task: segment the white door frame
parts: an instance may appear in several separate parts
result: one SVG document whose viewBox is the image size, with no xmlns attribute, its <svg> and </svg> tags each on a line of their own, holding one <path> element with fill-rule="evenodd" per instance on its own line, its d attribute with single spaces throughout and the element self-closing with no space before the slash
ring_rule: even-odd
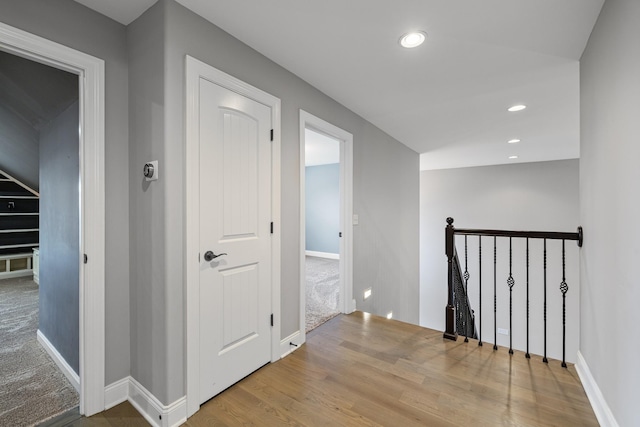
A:
<svg viewBox="0 0 640 427">
<path fill-rule="evenodd" d="M 306 182 L 305 155 L 305 148 L 306 142 L 305 129 L 310 129 L 338 140 L 340 144 L 340 228 L 342 235 L 340 242 L 340 312 L 349 314 L 355 310 L 355 301 L 353 297 L 352 273 L 353 269 L 353 228 L 352 224 L 353 208 L 352 184 L 353 180 L 353 135 L 342 129 L 301 109 L 300 114 L 300 256 L 299 260 L 300 270 L 300 334 L 302 338 L 302 342 L 306 342 L 306 327 L 305 323 L 306 307 L 306 287 L 305 256 L 306 252 L 305 205 Z"/>
<path fill-rule="evenodd" d="M 80 413 L 89 416 L 104 410 L 105 352 L 105 219 L 104 120 L 104 61 L 76 50 L 4 24 L 0 22 L 0 49 L 22 57 L 79 75 L 80 130 L 79 141 L 80 171 L 80 255 L 78 261 L 80 265 L 79 290 L 79 349 Z M 86 265 L 81 259 L 86 253 L 89 261 Z"/>
<path fill-rule="evenodd" d="M 281 185 L 280 134 L 281 100 L 213 67 L 187 55 L 186 60 L 186 144 L 185 167 L 186 174 L 185 187 L 186 198 L 185 213 L 186 224 L 185 255 L 185 287 L 186 385 L 187 417 L 192 416 L 200 408 L 199 395 L 200 334 L 199 291 L 199 174 L 199 133 L 198 122 L 199 106 L 198 102 L 200 78 L 204 78 L 216 84 L 271 108 L 271 116 L 274 133 L 272 144 L 272 198 L 271 211 L 274 230 L 271 239 L 272 260 L 271 301 L 274 324 L 271 330 L 271 362 L 280 360 L 280 292 L 281 202 Z"/>
</svg>

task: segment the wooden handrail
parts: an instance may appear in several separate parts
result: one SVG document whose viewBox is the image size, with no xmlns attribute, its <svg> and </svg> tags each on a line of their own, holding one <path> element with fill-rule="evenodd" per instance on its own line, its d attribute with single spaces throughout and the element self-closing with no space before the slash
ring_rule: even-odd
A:
<svg viewBox="0 0 640 427">
<path fill-rule="evenodd" d="M 538 239 L 563 240 L 561 241 L 570 240 L 577 241 L 578 246 L 582 248 L 583 242 L 583 232 L 582 227 L 578 227 L 577 232 L 558 232 L 495 230 L 489 229 L 456 229 L 453 225 L 454 219 L 450 217 L 446 219 L 447 225 L 445 229 L 445 251 L 448 263 L 448 300 L 445 309 L 445 318 L 446 328 L 444 332 L 444 338 L 453 340 L 457 340 L 457 332 L 455 326 L 454 288 L 453 287 L 453 265 L 455 253 L 455 235 L 470 235 L 479 236 L 529 238 Z"/>
<path fill-rule="evenodd" d="M 520 231 L 502 230 L 480 229 L 464 229 L 454 228 L 453 234 L 458 235 L 490 236 L 503 237 L 535 238 L 540 239 L 569 240 L 573 240 L 578 242 L 578 246 L 582 248 L 583 240 L 583 234 L 582 227 L 578 227 L 577 232 L 555 232 L 533 231 Z"/>
</svg>

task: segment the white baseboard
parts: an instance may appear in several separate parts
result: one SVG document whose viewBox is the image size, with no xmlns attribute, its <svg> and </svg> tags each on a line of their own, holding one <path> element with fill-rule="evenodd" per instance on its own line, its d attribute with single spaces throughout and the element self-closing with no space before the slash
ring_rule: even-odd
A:
<svg viewBox="0 0 640 427">
<path fill-rule="evenodd" d="M 577 358 L 576 369 L 596 417 L 599 423 L 602 427 L 618 427 L 618 424 L 594 378 L 591 373 L 586 361 L 580 352 L 578 350 Z"/>
<path fill-rule="evenodd" d="M 17 270 L 9 272 L 0 272 L 0 279 L 5 279 L 23 277 L 30 276 L 34 273 L 32 269 L 24 269 L 22 270 Z"/>
<path fill-rule="evenodd" d="M 179 426 L 187 421 L 186 401 L 186 397 L 181 398 L 169 405 L 164 405 L 150 392 L 136 380 L 129 376 L 105 387 L 105 410 L 117 405 L 128 400 L 135 409 L 154 427 L 174 427 Z"/>
<path fill-rule="evenodd" d="M 280 346 L 281 352 L 281 358 L 283 358 L 291 353 L 300 347 L 304 343 L 303 338 L 298 330 L 289 336 L 281 340 Z M 296 346 L 290 344 L 292 343 L 296 344 Z"/>
<path fill-rule="evenodd" d="M 340 257 L 340 255 L 335 253 L 330 253 L 314 251 L 305 251 L 306 256 L 318 257 L 320 258 L 333 259 L 338 260 Z"/>
<path fill-rule="evenodd" d="M 348 309 L 346 314 L 350 314 L 356 311 L 356 300 L 352 298 L 351 305 Z"/>
<path fill-rule="evenodd" d="M 109 409 L 115 406 L 128 400 L 129 394 L 129 390 L 131 377 L 128 376 L 120 380 L 105 387 L 105 410 Z"/>
<path fill-rule="evenodd" d="M 38 328 L 37 335 L 37 340 L 56 364 L 62 373 L 64 374 L 76 391 L 80 392 L 80 381 L 79 376 L 70 366 L 57 350 Z"/>
</svg>

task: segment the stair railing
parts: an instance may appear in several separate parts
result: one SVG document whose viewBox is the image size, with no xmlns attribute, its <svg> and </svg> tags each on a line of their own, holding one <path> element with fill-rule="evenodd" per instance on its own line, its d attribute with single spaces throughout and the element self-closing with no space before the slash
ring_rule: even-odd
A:
<svg viewBox="0 0 640 427">
<path fill-rule="evenodd" d="M 526 238 L 526 270 L 527 304 L 526 310 L 527 346 L 525 357 L 530 359 L 529 348 L 529 239 L 543 239 L 544 273 L 544 351 L 543 362 L 547 363 L 547 245 L 547 240 L 562 240 L 562 280 L 559 288 L 562 295 L 562 366 L 566 368 L 566 295 L 569 289 L 566 279 L 565 240 L 577 241 L 578 246 L 582 248 L 583 240 L 583 232 L 582 227 L 578 227 L 577 232 L 514 231 L 504 230 L 476 229 L 458 229 L 453 226 L 454 219 L 450 217 L 446 219 L 447 225 L 445 229 L 445 251 L 448 263 L 448 301 L 445 310 L 445 318 L 446 328 L 444 332 L 444 339 L 457 340 L 458 335 L 464 335 L 467 342 L 469 337 L 479 339 L 478 345 L 482 346 L 482 308 L 480 304 L 479 327 L 475 328 L 475 315 L 469 303 L 467 282 L 469 278 L 467 266 L 467 236 L 478 236 L 479 272 L 479 291 L 482 295 L 482 236 L 493 238 L 493 260 L 494 272 L 493 277 L 494 299 L 494 350 L 498 350 L 497 341 L 497 247 L 496 242 L 498 237 L 509 237 L 509 275 L 507 279 L 507 284 L 509 288 L 509 311 L 510 331 L 512 331 L 513 311 L 513 304 L 512 293 L 515 282 L 512 272 L 512 238 Z M 455 244 L 455 235 L 465 235 L 465 270 L 462 274 Z M 513 354 L 512 336 L 510 332 L 509 354 Z M 476 331 L 480 331 L 478 338 Z"/>
</svg>

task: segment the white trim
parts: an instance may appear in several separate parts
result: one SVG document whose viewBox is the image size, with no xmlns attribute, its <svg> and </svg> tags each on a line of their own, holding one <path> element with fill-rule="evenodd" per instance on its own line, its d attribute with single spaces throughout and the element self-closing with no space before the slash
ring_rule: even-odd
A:
<svg viewBox="0 0 640 427">
<path fill-rule="evenodd" d="M 281 358 L 283 358 L 299 348 L 303 344 L 302 340 L 302 336 L 298 330 L 289 336 L 281 340 L 280 344 L 280 348 Z M 296 344 L 296 346 L 291 345 L 291 343 Z"/>
<path fill-rule="evenodd" d="M 580 351 L 578 351 L 577 357 L 576 370 L 599 423 L 603 427 L 618 427 L 619 425 L 616 420 L 592 374 L 585 360 Z"/>
<path fill-rule="evenodd" d="M 179 426 L 187 421 L 186 404 L 186 396 L 181 398 L 169 405 L 163 405 L 156 397 L 137 381 L 133 377 L 128 377 L 129 383 L 129 393 L 128 400 L 134 407 L 152 426 L 161 427 L 170 427 Z"/>
<path fill-rule="evenodd" d="M 52 359 L 74 388 L 79 392 L 80 384 L 79 376 L 70 366 L 62 356 L 38 328 L 37 333 L 37 340 Z"/>
<path fill-rule="evenodd" d="M 0 48 L 23 57 L 74 73 L 79 75 L 80 97 L 80 171 L 81 179 L 80 206 L 81 214 L 80 218 L 81 236 L 79 261 L 80 266 L 79 291 L 80 307 L 79 334 L 80 390 L 80 413 L 89 416 L 104 410 L 105 342 L 105 206 L 104 98 L 104 61 L 73 49 L 4 24 L 0 22 Z M 81 262 L 82 254 L 88 254 L 90 261 L 88 265 Z"/>
<path fill-rule="evenodd" d="M 199 158 L 197 117 L 199 109 L 198 100 L 198 87 L 200 77 L 206 75 L 207 79 L 219 85 L 263 104 L 271 108 L 274 137 L 272 144 L 272 202 L 271 213 L 274 224 L 274 233 L 271 238 L 272 248 L 272 296 L 271 305 L 274 318 L 271 343 L 271 362 L 280 360 L 280 333 L 281 252 L 281 100 L 275 97 L 187 55 L 186 60 L 186 116 L 185 191 L 186 195 L 185 212 L 185 306 L 186 320 L 185 325 L 186 347 L 185 351 L 186 369 L 186 388 L 187 416 L 193 415 L 200 408 L 199 393 L 199 265 L 198 261 L 199 187 Z"/>
<path fill-rule="evenodd" d="M 129 386 L 131 378 L 132 377 L 128 376 L 105 387 L 105 400 L 104 404 L 105 410 L 109 409 L 115 406 L 128 400 L 129 394 Z"/>
<path fill-rule="evenodd" d="M 353 135 L 338 127 L 305 111 L 300 109 L 299 139 L 300 143 L 300 249 L 299 255 L 300 283 L 300 314 L 299 323 L 300 331 L 305 331 L 305 321 L 306 303 L 305 288 L 306 284 L 305 261 L 306 250 L 305 209 L 305 129 L 308 128 L 331 137 L 340 141 L 340 191 L 341 195 L 340 208 L 340 226 L 343 236 L 340 240 L 340 290 L 341 312 L 348 314 L 355 310 L 355 301 L 353 297 L 353 228 L 352 224 L 353 210 Z M 306 333 L 302 332 L 302 342 L 306 341 Z"/>
<path fill-rule="evenodd" d="M 19 270 L 15 270 L 10 272 L 1 272 L 0 270 L 0 279 L 4 279 L 15 278 L 24 277 L 33 275 L 33 270 L 31 269 L 23 269 Z M 35 281 L 37 285 L 39 283 L 38 282 L 34 280 Z M 7 262 L 9 262 L 8 259 Z"/>
<path fill-rule="evenodd" d="M 305 253 L 306 257 L 307 256 L 322 258 L 328 259 L 339 260 L 340 258 L 340 254 L 313 251 L 306 250 Z"/>
</svg>

